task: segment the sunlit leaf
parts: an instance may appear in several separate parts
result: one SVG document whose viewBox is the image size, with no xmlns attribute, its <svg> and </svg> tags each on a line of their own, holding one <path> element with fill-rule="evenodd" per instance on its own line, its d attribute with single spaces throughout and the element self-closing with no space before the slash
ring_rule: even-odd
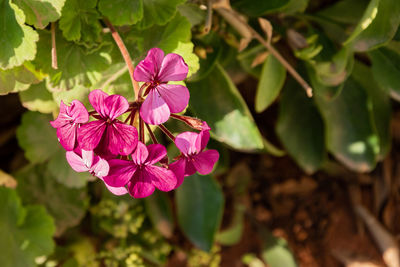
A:
<svg viewBox="0 0 400 267">
<path fill-rule="evenodd" d="M 216 233 L 220 225 L 222 217 L 224 202 L 224 200 L 222 192 L 215 180 L 210 175 L 202 176 L 196 174 L 186 178 L 182 185 L 176 190 L 176 201 L 178 222 L 183 232 L 191 242 L 201 249 L 206 251 L 210 251 L 214 241 Z"/>
<path fill-rule="evenodd" d="M 28 90 L 23 91 L 19 94 L 22 105 L 26 108 L 32 111 L 37 111 L 43 113 L 51 113 L 57 110 L 59 105 L 54 101 L 51 93 L 47 90 L 45 82 L 40 83 L 35 85 L 31 85 Z"/>
<path fill-rule="evenodd" d="M 12 0 L 18 7 L 22 9 L 26 17 L 26 23 L 33 25 L 37 28 L 43 29 L 51 22 L 53 22 L 59 19 L 61 15 L 61 10 L 66 0 Z"/>
<path fill-rule="evenodd" d="M 54 242 L 52 238 L 55 231 L 54 221 L 48 214 L 43 206 L 29 206 L 23 207 L 19 198 L 15 190 L 3 187 L 0 187 L 0 250 L 1 248 L 0 259 L 1 265 L 5 267 L 32 267 L 36 266 L 35 261 L 36 257 L 49 255 L 54 250 Z"/>
<path fill-rule="evenodd" d="M 7 94 L 11 92 L 16 92 L 26 90 L 29 86 L 29 84 L 38 82 L 38 77 L 36 77 L 34 73 L 32 73 L 30 69 L 24 63 L 24 65 L 5 70 L 0 70 L 0 95 Z"/>
<path fill-rule="evenodd" d="M 292 253 L 285 240 L 281 238 L 278 238 L 272 235 L 272 233 L 267 230 L 263 229 L 261 230 L 263 241 L 263 246 L 262 257 L 265 262 L 271 267 L 279 267 L 283 266 L 288 267 L 294 267 L 298 266 Z"/>
<path fill-rule="evenodd" d="M 36 43 L 38 40 L 38 34 L 31 27 L 24 25 L 25 21 L 25 16 L 22 10 L 18 8 L 15 4 L 11 3 L 11 0 L 0 0 L 0 48 L 0 68 L 7 69 L 22 65 L 25 60 L 34 60 L 36 53 Z"/>
</svg>

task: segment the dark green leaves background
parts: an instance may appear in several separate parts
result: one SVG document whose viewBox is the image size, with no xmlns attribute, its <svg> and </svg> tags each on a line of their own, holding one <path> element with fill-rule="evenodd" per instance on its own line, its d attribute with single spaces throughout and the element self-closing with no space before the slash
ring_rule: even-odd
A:
<svg viewBox="0 0 400 267">
<path fill-rule="evenodd" d="M 191 243 L 204 250 L 211 250 L 215 241 L 226 244 L 237 242 L 242 234 L 243 207 L 238 209 L 233 230 L 218 234 L 224 207 L 224 194 L 215 177 L 196 175 L 187 179 L 173 195 L 159 194 L 136 205 L 146 207 L 139 212 L 156 237 L 153 243 L 132 231 L 134 223 L 124 217 L 126 213 L 112 209 L 117 200 L 105 192 L 101 182 L 87 174 L 77 174 L 67 165 L 64 153 L 49 122 L 57 115 L 60 101 L 80 100 L 89 108 L 87 97 L 90 91 L 99 88 L 111 94 L 121 94 L 131 101 L 134 97 L 128 70 L 102 19 L 107 18 L 118 30 L 136 64 L 146 55 L 148 48 L 159 47 L 166 53 L 177 53 L 183 56 L 189 67 L 189 77 L 185 82 L 191 93 L 188 113 L 207 121 L 212 129 L 213 146 L 219 149 L 221 158 L 215 172 L 221 177 L 230 166 L 228 150 L 250 153 L 268 153 L 282 157 L 286 152 L 307 173 L 314 173 L 334 159 L 355 172 L 371 172 L 391 149 L 390 123 L 392 101 L 400 101 L 400 2 L 388 0 L 353 0 L 325 1 L 289 0 L 258 1 L 231 0 L 232 8 L 246 17 L 248 24 L 266 38 L 258 23 L 259 16 L 270 20 L 273 28 L 272 44 L 313 88 L 314 98 L 308 98 L 300 85 L 293 79 L 279 60 L 254 39 L 244 47 L 241 35 L 233 23 L 214 11 L 211 32 L 203 32 L 208 16 L 203 4 L 181 0 L 89 0 L 0 0 L 0 95 L 18 93 L 22 105 L 27 109 L 17 130 L 18 141 L 29 164 L 13 174 L 19 183 L 16 191 L 0 188 L 1 230 L 7 232 L 7 244 L 0 240 L 3 255 L 12 254 L 4 266 L 33 266 L 36 257 L 51 255 L 54 247 L 50 236 L 65 237 L 66 233 L 75 233 L 89 211 L 97 216 L 114 216 L 110 223 L 91 227 L 94 234 L 109 235 L 111 225 L 121 225 L 120 231 L 127 235 L 116 243 L 126 244 L 134 240 L 147 249 L 141 254 L 133 247 L 121 245 L 122 254 L 137 253 L 156 265 L 164 263 L 170 250 L 157 254 L 150 251 L 173 235 L 175 223 Z M 270 266 L 296 265 L 284 240 L 274 238 L 267 233 L 265 251 L 261 256 Z M 75 247 L 85 243 L 88 255 L 97 249 L 88 238 L 71 238 L 66 247 L 57 246 L 54 258 L 74 264 L 84 264 Z M 52 68 L 50 24 L 53 24 L 59 68 Z M 104 198 L 110 199 L 101 203 L 116 213 L 100 214 L 92 206 Z M 32 248 L 21 246 L 27 239 Z M 116 255 L 98 254 L 106 258 Z M 66 261 L 71 252 L 75 256 Z M 271 242 L 277 246 L 271 250 Z M 264 120 L 272 117 L 272 122 Z"/>
</svg>

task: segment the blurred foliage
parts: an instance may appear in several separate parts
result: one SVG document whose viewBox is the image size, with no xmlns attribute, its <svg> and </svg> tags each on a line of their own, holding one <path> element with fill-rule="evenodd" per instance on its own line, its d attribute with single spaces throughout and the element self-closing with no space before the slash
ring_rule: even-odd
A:
<svg viewBox="0 0 400 267">
<path fill-rule="evenodd" d="M 278 156 L 288 153 L 305 172 L 312 174 L 334 159 L 355 172 L 371 172 L 391 149 L 390 125 L 392 101 L 400 101 L 400 1 L 382 0 L 335 0 L 331 1 L 285 0 L 261 1 L 231 0 L 232 9 L 221 0 L 215 2 L 212 18 L 208 18 L 207 1 L 155 0 L 82 1 L 72 0 L 0 0 L 0 95 L 18 93 L 23 106 L 29 110 L 23 115 L 16 137 L 30 164 L 14 173 L 19 183 L 16 191 L 0 188 L 1 210 L 1 230 L 10 229 L 19 233 L 8 237 L 14 245 L 2 246 L 4 255 L 9 255 L 3 267 L 18 266 L 18 260 L 24 261 L 23 266 L 33 266 L 35 261 L 45 266 L 161 266 L 175 248 L 171 244 L 174 234 L 174 217 L 183 234 L 196 246 L 211 253 L 194 249 L 187 252 L 189 266 L 218 266 L 220 259 L 215 240 L 227 245 L 237 243 L 242 233 L 244 209 L 241 200 L 235 200 L 235 217 L 230 228 L 218 234 L 224 207 L 224 192 L 213 177 L 196 175 L 186 180 L 175 194 L 175 210 L 169 195 L 162 193 L 144 202 L 125 197 L 117 199 L 104 191 L 102 182 L 90 183 L 94 178 L 86 174 L 77 174 L 69 168 L 55 134 L 48 122 L 54 118 L 61 100 L 67 103 L 76 98 L 88 105 L 87 96 L 91 90 L 101 88 L 111 94 L 118 93 L 132 101 L 133 93 L 127 68 L 103 20 L 107 18 L 117 29 L 130 52 L 135 64 L 143 58 L 149 48 L 156 46 L 168 53 L 173 52 L 183 56 L 190 69 L 187 85 L 191 94 L 188 112 L 207 121 L 212 129 L 212 137 L 220 143 L 210 144 L 220 150 L 221 158 L 215 173 L 223 176 L 229 168 L 229 149 L 250 153 L 268 153 Z M 259 263 L 261 258 L 272 266 L 295 263 L 285 241 L 268 236 L 275 246 L 267 245 L 260 257 L 247 256 L 246 262 Z M 255 114 L 278 108 L 278 117 L 273 129 L 263 120 L 254 121 Z M 313 88 L 313 97 L 309 98 L 286 64 L 290 65 Z M 40 249 L 24 249 L 23 234 L 27 240 L 46 244 Z M 52 245 L 48 237 L 53 234 L 53 219 L 55 224 L 56 248 L 51 256 Z M 269 20 L 273 35 L 262 25 L 257 24 L 260 17 Z M 26 229 L 32 210 L 36 210 L 35 224 Z M 52 48 L 56 49 L 58 66 L 52 66 Z M 276 135 L 278 139 L 271 143 L 264 134 L 267 127 L 268 137 Z M 212 19 L 210 32 L 204 30 L 208 19 Z M 48 231 L 38 234 L 45 223 L 49 225 Z M 4 248 L 14 249 L 14 254 L 4 252 Z M 263 44 L 255 33 L 268 42 Z"/>
</svg>

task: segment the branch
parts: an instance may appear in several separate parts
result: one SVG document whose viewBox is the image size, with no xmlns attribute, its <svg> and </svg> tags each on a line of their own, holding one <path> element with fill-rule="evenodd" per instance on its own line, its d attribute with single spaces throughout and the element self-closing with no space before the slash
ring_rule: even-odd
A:
<svg viewBox="0 0 400 267">
<path fill-rule="evenodd" d="M 214 9 L 229 23 L 235 28 L 244 39 L 248 42 L 253 38 L 257 39 L 287 70 L 299 84 L 303 87 L 306 92 L 308 97 L 312 97 L 312 88 L 298 73 L 286 60 L 279 52 L 256 31 L 250 26 L 242 19 L 241 15 L 232 9 L 225 3 L 218 5 L 214 5 Z"/>
<path fill-rule="evenodd" d="M 105 18 L 103 19 L 105 23 L 110 30 L 113 38 L 117 45 L 123 57 L 128 68 L 135 94 L 135 98 L 138 99 L 139 95 L 139 86 L 138 82 L 134 79 L 133 75 L 134 71 L 134 67 L 132 61 L 132 60 L 127 49 L 120 36 L 114 27 L 108 19 Z"/>
</svg>

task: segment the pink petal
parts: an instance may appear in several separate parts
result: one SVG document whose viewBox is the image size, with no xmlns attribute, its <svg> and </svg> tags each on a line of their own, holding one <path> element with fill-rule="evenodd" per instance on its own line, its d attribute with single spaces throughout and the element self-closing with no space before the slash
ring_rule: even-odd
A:
<svg viewBox="0 0 400 267">
<path fill-rule="evenodd" d="M 200 174 L 205 175 L 211 173 L 215 164 L 218 160 L 219 159 L 219 155 L 218 151 L 214 150 L 206 150 L 208 151 L 204 151 L 193 157 L 194 159 L 193 164 L 197 170 Z"/>
<path fill-rule="evenodd" d="M 169 169 L 174 172 L 175 175 L 177 179 L 177 183 L 174 189 L 178 188 L 182 183 L 184 179 L 185 170 L 186 166 L 186 162 L 185 159 L 182 158 L 170 164 L 169 165 Z"/>
<path fill-rule="evenodd" d="M 108 125 L 106 130 L 107 132 L 104 138 L 107 138 L 106 142 L 108 145 L 108 149 L 112 154 L 129 155 L 135 148 L 137 144 L 138 140 L 138 133 L 135 127 L 130 125 L 125 124 L 118 121 L 116 121 L 110 125 Z"/>
<path fill-rule="evenodd" d="M 82 125 L 78 128 L 78 141 L 81 148 L 85 150 L 93 150 L 96 148 L 100 141 L 106 128 L 106 122 L 102 120 L 96 120 L 98 121 L 93 121 L 86 124 Z"/>
<path fill-rule="evenodd" d="M 147 159 L 149 154 L 146 145 L 139 141 L 137 145 L 136 149 L 132 154 L 132 159 L 135 164 L 140 165 L 144 163 Z"/>
<path fill-rule="evenodd" d="M 56 120 L 52 121 L 50 121 L 50 125 L 51 124 L 53 128 L 60 128 L 70 123 L 71 118 L 67 115 L 67 106 L 61 100 L 60 107 L 60 111 Z"/>
<path fill-rule="evenodd" d="M 187 75 L 188 71 L 188 67 L 181 56 L 177 54 L 171 53 L 166 55 L 162 62 L 158 77 L 159 81 L 163 82 L 174 81 L 181 81 L 185 79 Z"/>
<path fill-rule="evenodd" d="M 104 106 L 104 111 L 107 117 L 113 120 L 121 115 L 127 111 L 129 107 L 129 103 L 128 102 L 123 96 L 117 95 L 111 95 L 106 98 L 104 102 L 105 108 Z"/>
<path fill-rule="evenodd" d="M 73 124 L 67 124 L 62 127 L 57 129 L 57 136 L 61 144 L 65 150 L 70 151 L 74 149 L 76 142 L 76 129 L 77 127 Z"/>
<path fill-rule="evenodd" d="M 198 134 L 194 132 L 184 132 L 176 136 L 175 140 L 175 144 L 182 153 L 186 155 L 190 155 L 196 153 L 200 151 L 200 147 L 198 143 L 196 143 L 197 138 L 199 134 Z"/>
<path fill-rule="evenodd" d="M 108 162 L 104 159 L 101 158 L 97 156 L 95 158 L 96 163 L 92 166 L 91 166 L 90 170 L 93 172 L 96 177 L 101 178 L 108 175 L 110 167 L 109 166 Z"/>
<path fill-rule="evenodd" d="M 157 48 L 153 48 L 149 50 L 147 55 L 145 59 L 139 62 L 139 63 L 136 67 L 134 73 L 134 77 L 136 81 L 145 82 L 151 82 L 155 80 L 155 79 L 158 75 L 164 57 L 164 53 L 161 49 Z"/>
<path fill-rule="evenodd" d="M 187 177 L 185 176 L 190 176 L 196 173 L 196 171 L 197 171 L 195 166 L 194 165 L 192 160 L 190 159 L 185 159 L 185 172 L 184 176 Z"/>
<path fill-rule="evenodd" d="M 147 165 L 143 171 L 143 175 L 147 181 L 151 181 L 153 185 L 157 188 L 162 191 L 169 191 L 173 189 L 174 189 L 177 184 L 177 179 L 173 171 L 167 169 L 162 167 L 157 166 Z"/>
<path fill-rule="evenodd" d="M 147 146 L 148 154 L 147 160 L 145 161 L 149 164 L 154 164 L 158 162 L 166 156 L 167 154 L 166 148 L 162 145 L 160 144 L 151 144 Z"/>
<path fill-rule="evenodd" d="M 188 89 L 184 86 L 180 85 L 168 84 L 161 84 L 156 87 L 156 89 L 167 104 L 171 113 L 177 113 L 181 112 L 185 109 L 189 102 L 190 95 Z"/>
<path fill-rule="evenodd" d="M 105 183 L 104 183 L 109 191 L 113 194 L 116 195 L 121 196 L 119 195 L 124 195 L 128 193 L 128 190 L 124 187 L 112 187 L 108 185 Z"/>
<path fill-rule="evenodd" d="M 133 179 L 128 185 L 128 190 L 130 194 L 131 195 L 135 198 L 142 198 L 146 197 L 150 195 L 154 192 L 155 188 L 155 186 L 150 182 L 152 181 L 147 181 L 144 179 L 141 171 L 138 171 L 135 175 Z"/>
<path fill-rule="evenodd" d="M 67 161 L 71 167 L 71 168 L 77 172 L 84 172 L 89 171 L 89 168 L 86 166 L 81 157 L 74 152 L 72 151 L 67 151 L 66 153 L 66 157 Z"/>
<path fill-rule="evenodd" d="M 89 119 L 89 115 L 85 107 L 81 102 L 77 100 L 73 100 L 70 107 L 68 107 L 68 113 L 72 118 L 74 121 L 74 123 L 86 123 Z"/>
<path fill-rule="evenodd" d="M 106 113 L 104 101 L 108 96 L 109 95 L 101 90 L 97 89 L 89 93 L 89 101 L 93 107 L 101 116 L 106 117 Z"/>
<path fill-rule="evenodd" d="M 196 140 L 196 147 L 199 148 L 198 152 L 203 151 L 206 147 L 208 143 L 210 136 L 210 134 L 208 130 L 202 130 L 199 134 Z"/>
<path fill-rule="evenodd" d="M 137 166 L 131 161 L 117 159 L 113 159 L 108 162 L 110 168 L 109 171 L 108 175 L 103 177 L 104 182 L 108 185 L 114 187 L 121 187 L 126 185 L 131 179 L 135 173 L 137 169 Z"/>
<path fill-rule="evenodd" d="M 93 151 L 81 150 L 82 158 L 82 160 L 87 167 L 90 168 L 92 166 L 93 162 L 94 155 Z"/>
<path fill-rule="evenodd" d="M 140 115 L 145 122 L 149 124 L 156 125 L 162 124 L 163 123 L 167 121 L 170 115 L 170 111 L 168 106 L 166 103 L 156 90 L 152 89 L 147 97 L 144 101 L 140 109 Z"/>
</svg>

